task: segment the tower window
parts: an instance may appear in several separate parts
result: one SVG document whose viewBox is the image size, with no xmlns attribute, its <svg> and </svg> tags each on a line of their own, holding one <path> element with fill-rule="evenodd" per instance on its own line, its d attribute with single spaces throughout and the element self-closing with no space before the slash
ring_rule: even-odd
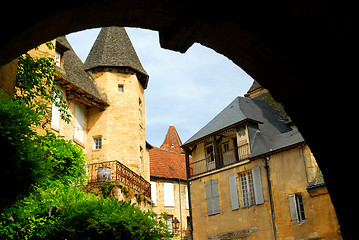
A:
<svg viewBox="0 0 359 240">
<path fill-rule="evenodd" d="M 94 138 L 94 149 L 97 150 L 102 148 L 102 137 L 98 137 Z"/>
<path fill-rule="evenodd" d="M 61 67 L 62 67 L 62 53 L 60 51 L 56 50 L 55 52 L 55 56 L 54 61 L 56 66 Z"/>
<path fill-rule="evenodd" d="M 118 85 L 118 91 L 120 92 L 124 92 L 124 85 Z"/>
</svg>

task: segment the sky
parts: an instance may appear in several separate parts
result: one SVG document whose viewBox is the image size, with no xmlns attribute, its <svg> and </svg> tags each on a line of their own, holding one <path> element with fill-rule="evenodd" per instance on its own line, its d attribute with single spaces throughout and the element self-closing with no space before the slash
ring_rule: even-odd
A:
<svg viewBox="0 0 359 240">
<path fill-rule="evenodd" d="M 208 48 L 196 43 L 184 54 L 161 48 L 159 44 L 158 32 L 136 28 L 125 28 L 143 66 L 149 75 L 149 82 L 145 94 L 146 140 L 153 146 L 160 147 L 170 125 L 174 125 L 183 143 L 203 127 L 238 96 L 243 96 L 251 86 L 253 79 L 226 57 Z M 66 37 L 79 57 L 84 62 L 98 34 L 101 29 L 91 29 L 70 34 Z"/>
</svg>

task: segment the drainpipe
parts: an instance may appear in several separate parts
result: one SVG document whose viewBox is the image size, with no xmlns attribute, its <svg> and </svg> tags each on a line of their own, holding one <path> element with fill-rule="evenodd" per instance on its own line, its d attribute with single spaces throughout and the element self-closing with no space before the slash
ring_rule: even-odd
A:
<svg viewBox="0 0 359 240">
<path fill-rule="evenodd" d="M 180 232 L 181 232 L 180 236 L 181 238 L 179 239 L 182 239 L 182 221 L 183 221 L 182 217 L 182 213 L 181 198 L 181 191 L 180 187 L 181 189 L 180 180 L 181 182 L 180 178 L 178 178 L 178 182 L 179 194 L 179 198 L 180 214 Z"/>
<path fill-rule="evenodd" d="M 274 239 L 277 240 L 277 235 L 275 219 L 274 207 L 273 198 L 272 190 L 271 185 L 270 178 L 270 174 L 268 161 L 270 158 L 269 156 L 265 156 L 264 158 L 265 162 L 264 168 L 266 169 L 266 173 L 267 179 L 268 188 L 270 204 L 271 213 L 272 221 L 272 225 L 273 229 Z"/>
<path fill-rule="evenodd" d="M 190 167 L 189 156 L 191 152 L 190 149 L 186 148 L 185 151 L 186 166 L 187 176 L 187 184 L 188 198 L 189 210 L 190 218 L 188 224 L 189 222 L 188 230 L 189 228 L 190 236 L 190 240 L 193 240 L 193 232 L 192 215 L 192 211 L 191 198 L 190 181 L 189 182 L 190 174 Z"/>
</svg>

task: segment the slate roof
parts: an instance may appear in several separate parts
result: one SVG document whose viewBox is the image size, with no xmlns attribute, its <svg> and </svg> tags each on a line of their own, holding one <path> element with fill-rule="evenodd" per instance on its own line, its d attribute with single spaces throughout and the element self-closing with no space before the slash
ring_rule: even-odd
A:
<svg viewBox="0 0 359 240">
<path fill-rule="evenodd" d="M 262 100 L 243 97 L 238 97 L 225 108 L 206 125 L 183 144 L 184 147 L 187 147 L 206 138 L 222 131 L 226 129 L 240 124 L 245 122 L 249 122 L 248 127 L 249 136 L 251 151 L 251 157 L 255 157 L 259 155 L 284 148 L 305 141 L 297 130 L 293 130 L 285 124 L 285 122 L 275 110 L 269 106 L 266 102 Z"/>
<path fill-rule="evenodd" d="M 95 85 L 94 80 L 85 70 L 82 62 L 72 48 L 70 44 L 67 40 L 65 36 L 61 36 L 56 39 L 59 44 L 65 47 L 70 50 L 63 52 L 63 72 L 60 68 L 58 72 L 62 79 L 69 83 L 74 87 L 80 89 L 88 95 L 99 100 L 104 104 L 108 105 L 105 97 L 101 95 Z"/>
<path fill-rule="evenodd" d="M 145 89 L 147 87 L 148 79 L 148 74 L 144 69 L 129 38 L 126 31 L 123 27 L 105 27 L 101 29 L 84 64 L 86 70 L 88 70 L 97 67 L 128 67 L 133 69 L 139 73 L 139 79 Z"/>
<path fill-rule="evenodd" d="M 161 149 L 165 149 L 166 150 L 175 152 L 180 153 L 184 153 L 184 152 L 181 147 L 182 143 L 180 138 L 176 129 L 172 124 L 169 128 L 164 141 L 161 146 Z"/>
</svg>

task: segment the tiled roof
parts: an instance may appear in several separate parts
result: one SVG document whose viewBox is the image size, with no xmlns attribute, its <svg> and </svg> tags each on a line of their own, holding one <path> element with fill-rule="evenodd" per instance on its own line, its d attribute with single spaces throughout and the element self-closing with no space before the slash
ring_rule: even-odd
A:
<svg viewBox="0 0 359 240">
<path fill-rule="evenodd" d="M 162 148 L 154 147 L 149 151 L 150 163 L 150 176 L 169 178 L 177 178 L 187 180 L 185 155 L 180 147 L 182 143 L 180 138 L 175 128 L 172 124 L 169 128 L 164 141 L 161 147 Z M 191 162 L 191 156 L 190 159 Z"/>
<path fill-rule="evenodd" d="M 165 149 L 171 151 L 179 153 L 184 153 L 184 152 L 181 147 L 182 143 L 180 138 L 175 127 L 172 124 L 169 128 L 164 141 L 162 145 L 161 144 L 161 149 Z"/>
<path fill-rule="evenodd" d="M 176 152 L 172 152 L 167 150 L 155 147 L 149 151 L 150 159 L 150 175 L 152 176 L 170 178 L 177 178 L 185 180 L 187 179 L 186 174 L 186 168 L 185 155 Z"/>
</svg>

